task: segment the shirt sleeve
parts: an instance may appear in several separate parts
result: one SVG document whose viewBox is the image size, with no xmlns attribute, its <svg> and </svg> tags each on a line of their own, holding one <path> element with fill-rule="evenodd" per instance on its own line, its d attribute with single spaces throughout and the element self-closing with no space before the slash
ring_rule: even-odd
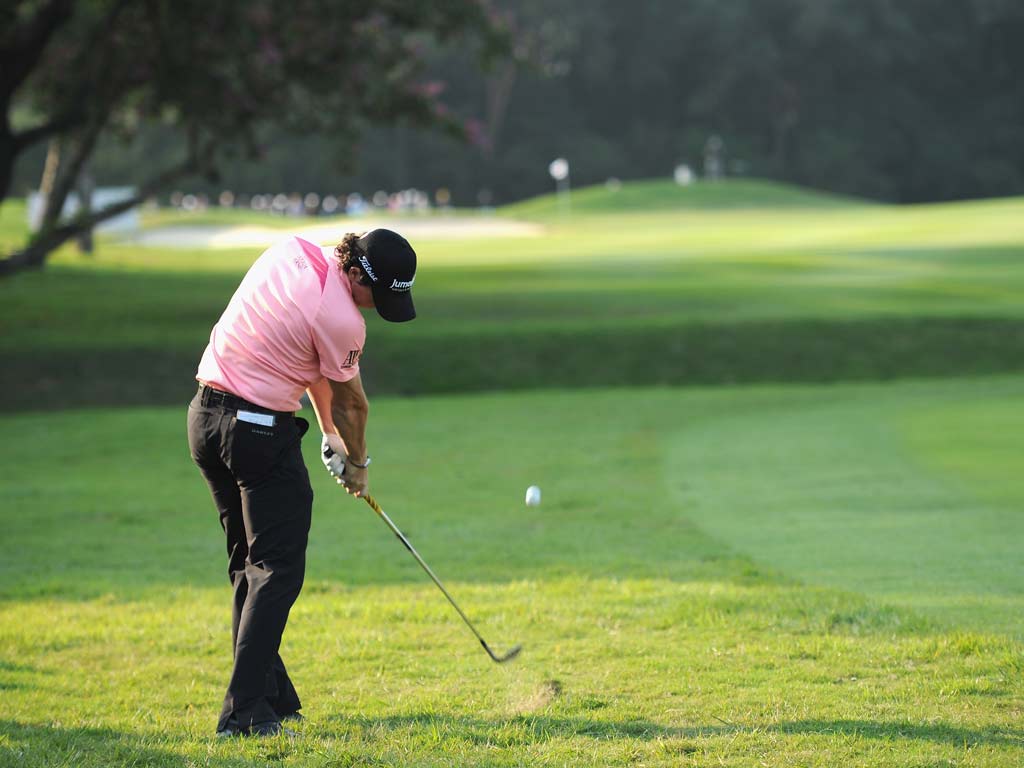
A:
<svg viewBox="0 0 1024 768">
<path fill-rule="evenodd" d="M 347 382 L 359 374 L 359 361 L 365 341 L 365 324 L 352 322 L 344 323 L 333 322 L 322 306 L 312 325 L 313 343 L 319 358 L 321 374 L 327 379 L 338 382 Z"/>
</svg>

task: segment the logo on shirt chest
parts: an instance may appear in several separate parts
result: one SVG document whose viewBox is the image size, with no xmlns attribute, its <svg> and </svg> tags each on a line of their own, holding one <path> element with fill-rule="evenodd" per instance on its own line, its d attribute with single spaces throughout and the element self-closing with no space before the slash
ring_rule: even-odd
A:
<svg viewBox="0 0 1024 768">
<path fill-rule="evenodd" d="M 361 349 L 356 349 L 349 352 L 341 366 L 343 368 L 349 368 L 354 367 L 358 363 L 361 353 Z"/>
</svg>

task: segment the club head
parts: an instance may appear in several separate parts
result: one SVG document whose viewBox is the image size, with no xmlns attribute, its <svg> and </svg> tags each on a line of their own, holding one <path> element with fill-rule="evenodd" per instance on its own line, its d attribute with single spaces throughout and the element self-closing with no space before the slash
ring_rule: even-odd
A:
<svg viewBox="0 0 1024 768">
<path fill-rule="evenodd" d="M 502 656 L 498 656 L 492 652 L 490 648 L 482 640 L 481 642 L 489 656 L 497 663 L 504 663 L 513 659 L 519 655 L 522 649 L 522 645 L 516 645 L 505 654 Z"/>
</svg>

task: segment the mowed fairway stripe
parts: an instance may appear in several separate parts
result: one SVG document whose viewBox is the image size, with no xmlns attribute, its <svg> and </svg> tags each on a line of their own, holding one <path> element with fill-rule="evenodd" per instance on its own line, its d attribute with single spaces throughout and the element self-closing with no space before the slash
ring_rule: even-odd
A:
<svg viewBox="0 0 1024 768">
<path fill-rule="evenodd" d="M 857 387 L 757 390 L 761 406 L 711 420 L 703 419 L 675 435 L 669 454 L 669 475 L 687 478 L 674 486 L 690 517 L 705 531 L 758 562 L 810 583 L 852 590 L 966 628 L 1024 634 L 1024 514 L 1024 476 L 1021 471 L 1024 381 L 1013 379 L 889 384 Z"/>
<path fill-rule="evenodd" d="M 373 491 L 425 557 L 435 559 L 442 579 L 489 582 L 568 576 L 667 578 L 680 581 L 727 576 L 731 570 L 718 564 L 732 556 L 790 577 L 894 599 L 907 606 L 948 597 L 952 618 L 959 600 L 972 606 L 961 618 L 1008 630 L 1018 620 L 1004 608 L 1021 599 L 1022 479 L 1018 471 L 1021 376 L 987 379 L 831 386 L 559 391 L 438 398 L 375 399 L 370 435 L 376 455 Z M 0 445 L 6 477 L 0 488 L 7 554 L 0 563 L 0 596 L 127 594 L 165 583 L 218 586 L 224 578 L 221 535 L 204 485 L 187 456 L 183 407 L 59 412 L 2 417 L 6 434 L 19 436 Z M 318 472 L 315 440 L 305 444 L 317 496 L 310 547 L 310 577 L 355 585 L 422 581 L 422 574 L 379 522 Z M 533 483 L 544 489 L 544 505 L 525 508 L 522 491 Z"/>
</svg>

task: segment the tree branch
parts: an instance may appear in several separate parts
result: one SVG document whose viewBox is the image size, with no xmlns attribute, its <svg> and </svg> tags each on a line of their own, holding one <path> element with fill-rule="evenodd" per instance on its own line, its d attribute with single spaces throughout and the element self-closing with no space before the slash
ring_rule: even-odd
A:
<svg viewBox="0 0 1024 768">
<path fill-rule="evenodd" d="M 21 152 L 39 141 L 49 138 L 57 134 L 64 133 L 76 125 L 83 117 L 83 113 L 77 109 L 67 111 L 46 122 L 13 134 L 12 139 L 15 154 Z"/>
<path fill-rule="evenodd" d="M 133 197 L 104 207 L 87 215 L 78 217 L 71 221 L 54 229 L 54 234 L 63 237 L 62 242 L 86 230 L 90 229 L 143 203 L 154 194 L 175 180 L 198 170 L 198 166 L 191 159 L 154 177 L 141 186 Z"/>
<path fill-rule="evenodd" d="M 26 269 L 42 267 L 47 255 L 65 242 L 90 229 L 141 204 L 147 199 L 179 178 L 208 169 L 216 148 L 216 142 L 211 140 L 190 152 L 184 161 L 153 177 L 139 187 L 135 195 L 126 200 L 106 206 L 102 209 L 78 216 L 66 223 L 40 232 L 24 249 L 0 261 L 0 278 Z"/>
<path fill-rule="evenodd" d="M 62 160 L 55 184 L 44 202 L 43 214 L 39 231 L 44 232 L 53 228 L 59 220 L 65 201 L 77 182 L 83 166 L 91 154 L 106 121 L 106 114 L 102 118 L 95 118 L 78 139 L 77 147 L 69 162 L 65 164 Z"/>
</svg>

